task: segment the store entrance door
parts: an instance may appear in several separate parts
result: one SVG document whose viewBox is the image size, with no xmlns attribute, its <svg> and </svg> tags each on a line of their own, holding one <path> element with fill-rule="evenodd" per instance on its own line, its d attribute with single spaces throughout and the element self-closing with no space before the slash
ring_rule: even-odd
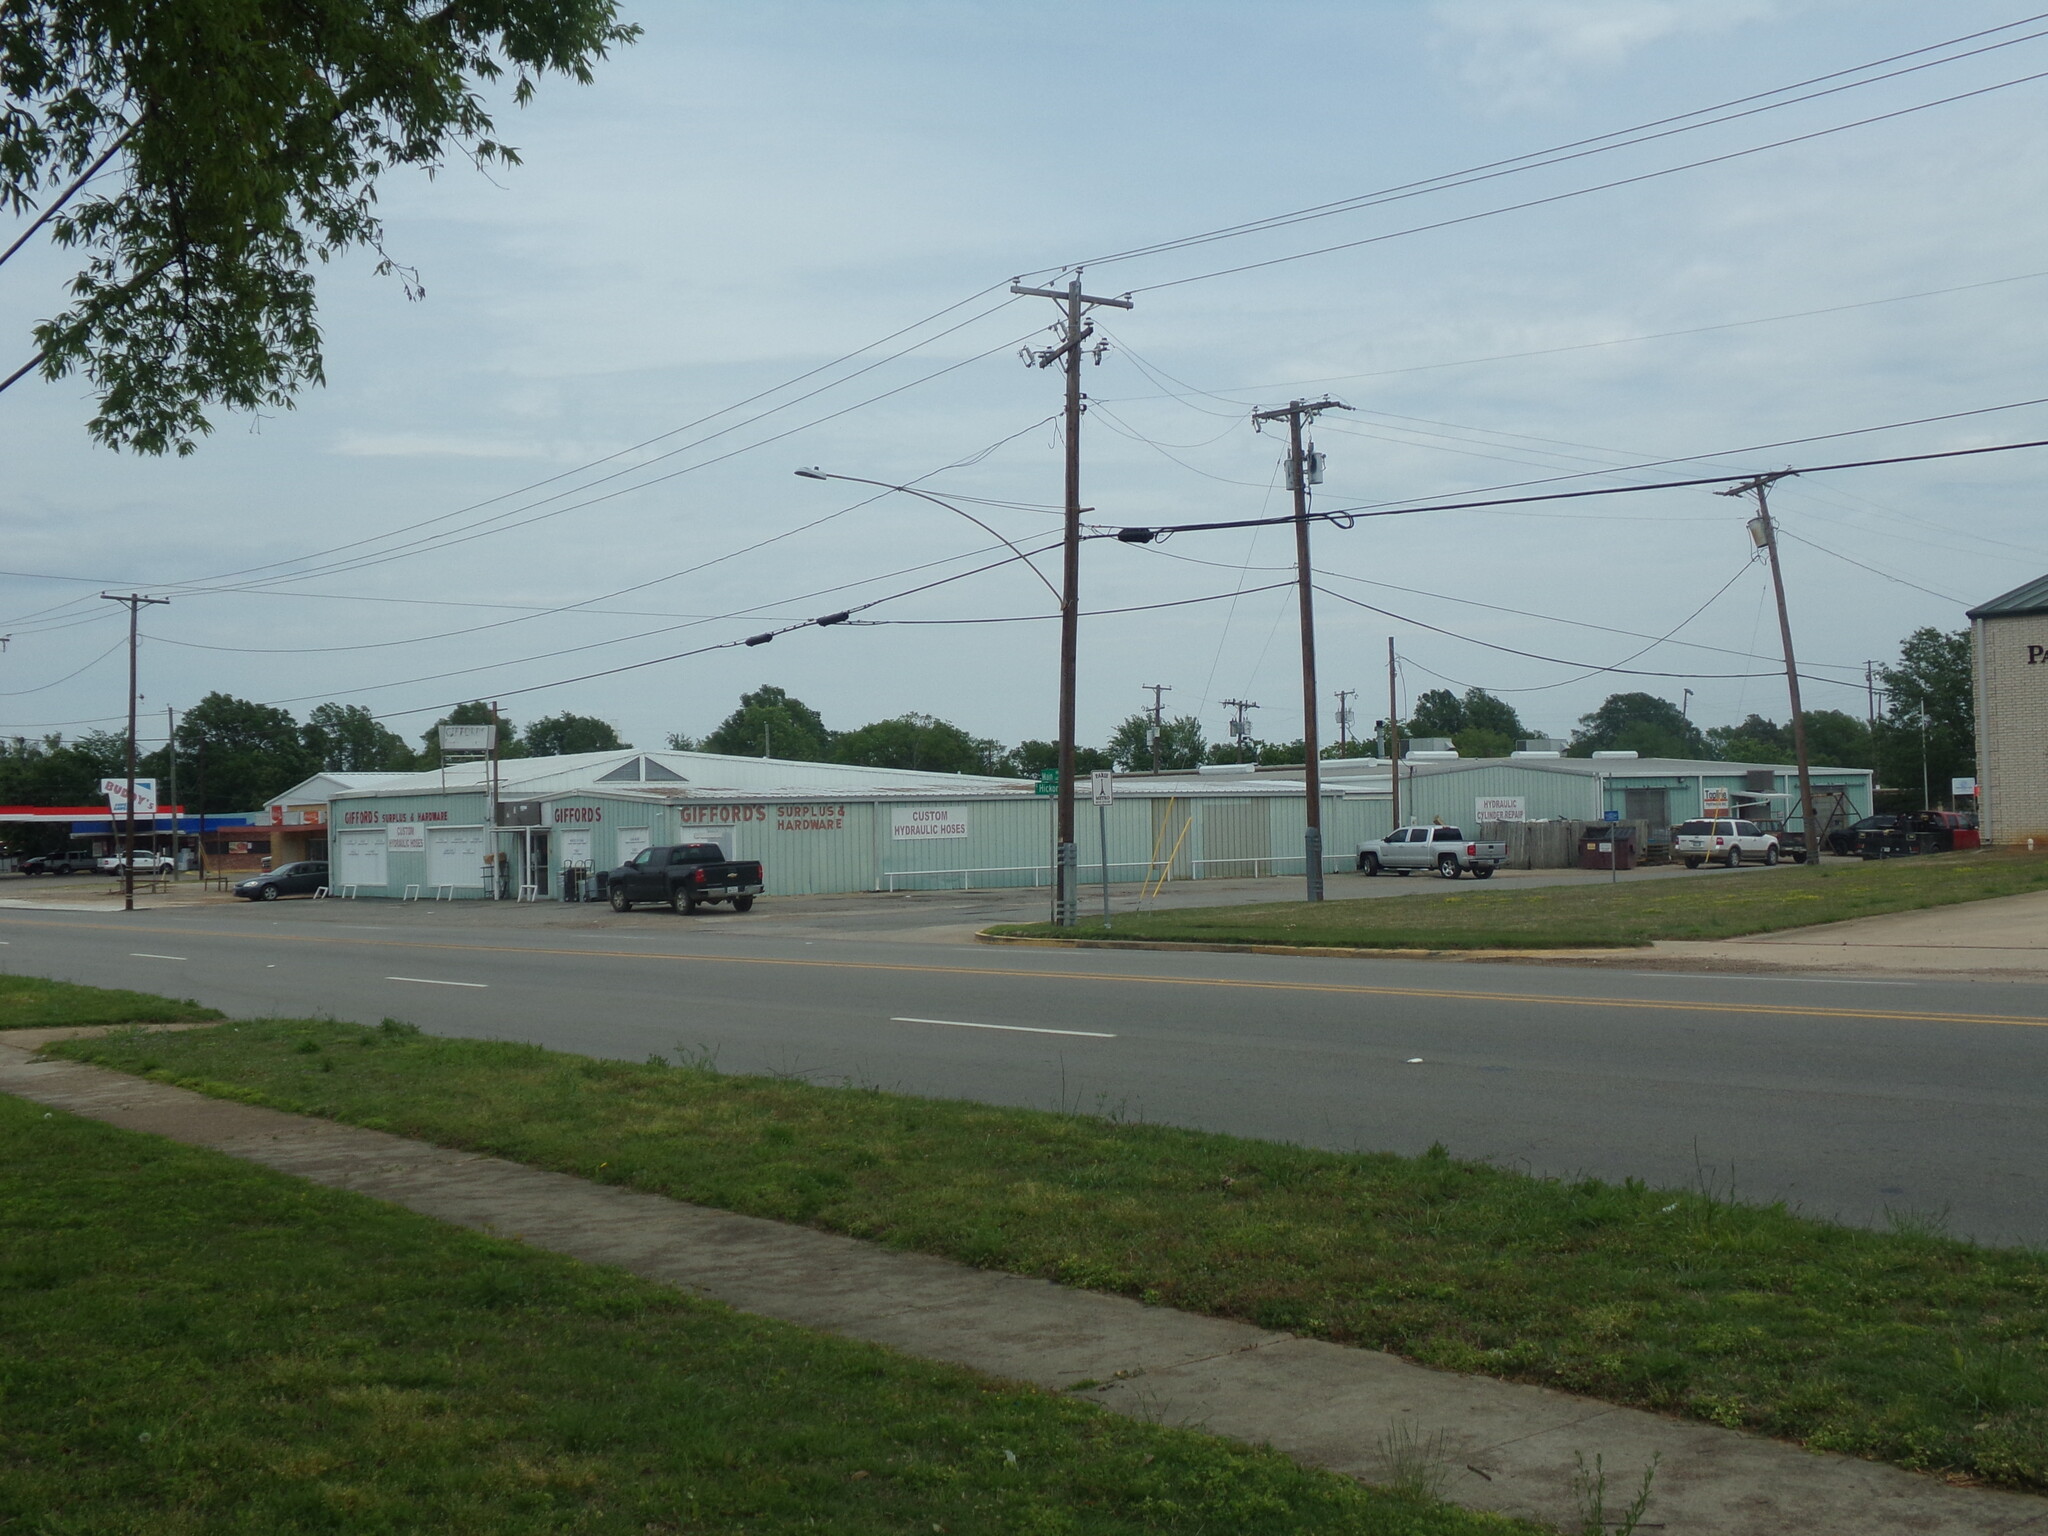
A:
<svg viewBox="0 0 2048 1536">
<path fill-rule="evenodd" d="M 523 839 L 523 855 L 522 886 L 533 886 L 538 899 L 548 899 L 551 894 L 549 883 L 550 832 L 546 829 L 528 828 Z"/>
</svg>

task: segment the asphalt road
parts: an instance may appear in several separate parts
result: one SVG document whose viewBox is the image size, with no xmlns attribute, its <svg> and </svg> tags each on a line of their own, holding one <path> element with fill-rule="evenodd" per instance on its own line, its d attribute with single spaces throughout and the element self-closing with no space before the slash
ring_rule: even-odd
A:
<svg viewBox="0 0 2048 1536">
<path fill-rule="evenodd" d="M 366 1022 L 397 1016 L 437 1033 L 514 1039 L 610 1057 L 704 1056 L 728 1070 L 1147 1119 L 1330 1147 L 1417 1152 L 1440 1140 L 1454 1153 L 1554 1174 L 1701 1186 L 1853 1223 L 1932 1222 L 1979 1241 L 2048 1244 L 2048 985 L 1681 975 L 1590 968 L 983 947 L 960 942 L 960 922 L 980 915 L 973 900 L 893 904 L 874 898 L 682 919 L 664 911 L 283 903 L 110 914 L 0 910 L 0 970 L 188 996 L 238 1015 L 319 1013 Z"/>
</svg>

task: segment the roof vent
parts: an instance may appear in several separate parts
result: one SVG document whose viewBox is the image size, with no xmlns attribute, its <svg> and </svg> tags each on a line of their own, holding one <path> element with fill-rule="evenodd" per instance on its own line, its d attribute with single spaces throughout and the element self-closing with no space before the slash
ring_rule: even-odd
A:
<svg viewBox="0 0 2048 1536">
<path fill-rule="evenodd" d="M 1608 750 L 1606 751 L 1596 751 L 1591 754 L 1592 758 L 1598 760 L 1613 760 L 1617 759 L 1630 760 L 1638 759 L 1640 754 L 1634 750 Z"/>
<path fill-rule="evenodd" d="M 1555 738 L 1539 737 L 1519 741 L 1512 755 L 1516 757 L 1561 757 L 1568 743 Z"/>
<path fill-rule="evenodd" d="M 1248 775 L 1256 773 L 1257 765 L 1253 763 L 1225 763 L 1221 764 L 1203 764 L 1196 770 L 1203 775 L 1227 776 L 1232 775 Z"/>
</svg>

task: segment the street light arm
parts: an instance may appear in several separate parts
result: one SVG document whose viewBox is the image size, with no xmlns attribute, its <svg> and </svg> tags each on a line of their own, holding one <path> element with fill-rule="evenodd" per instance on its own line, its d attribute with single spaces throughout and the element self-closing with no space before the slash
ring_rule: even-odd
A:
<svg viewBox="0 0 2048 1536">
<path fill-rule="evenodd" d="M 794 473 L 803 478 L 823 480 L 838 480 L 874 486 L 881 489 L 909 494 L 937 505 L 966 519 L 1010 549 L 1047 588 L 1054 598 L 1057 606 L 1063 602 L 1059 591 L 1034 564 L 1030 558 L 1009 539 L 976 516 L 932 494 L 909 486 L 824 471 L 815 467 L 797 469 Z"/>
</svg>

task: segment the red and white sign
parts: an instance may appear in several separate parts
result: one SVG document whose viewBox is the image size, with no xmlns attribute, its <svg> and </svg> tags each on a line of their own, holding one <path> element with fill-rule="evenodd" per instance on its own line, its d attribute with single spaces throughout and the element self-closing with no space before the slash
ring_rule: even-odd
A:
<svg viewBox="0 0 2048 1536">
<path fill-rule="evenodd" d="M 127 801 L 128 781 L 124 778 L 102 778 L 99 792 L 108 799 L 111 816 L 124 819 L 130 814 Z M 134 782 L 135 796 L 133 816 L 155 816 L 158 811 L 156 781 L 152 778 L 137 778 Z"/>
</svg>

